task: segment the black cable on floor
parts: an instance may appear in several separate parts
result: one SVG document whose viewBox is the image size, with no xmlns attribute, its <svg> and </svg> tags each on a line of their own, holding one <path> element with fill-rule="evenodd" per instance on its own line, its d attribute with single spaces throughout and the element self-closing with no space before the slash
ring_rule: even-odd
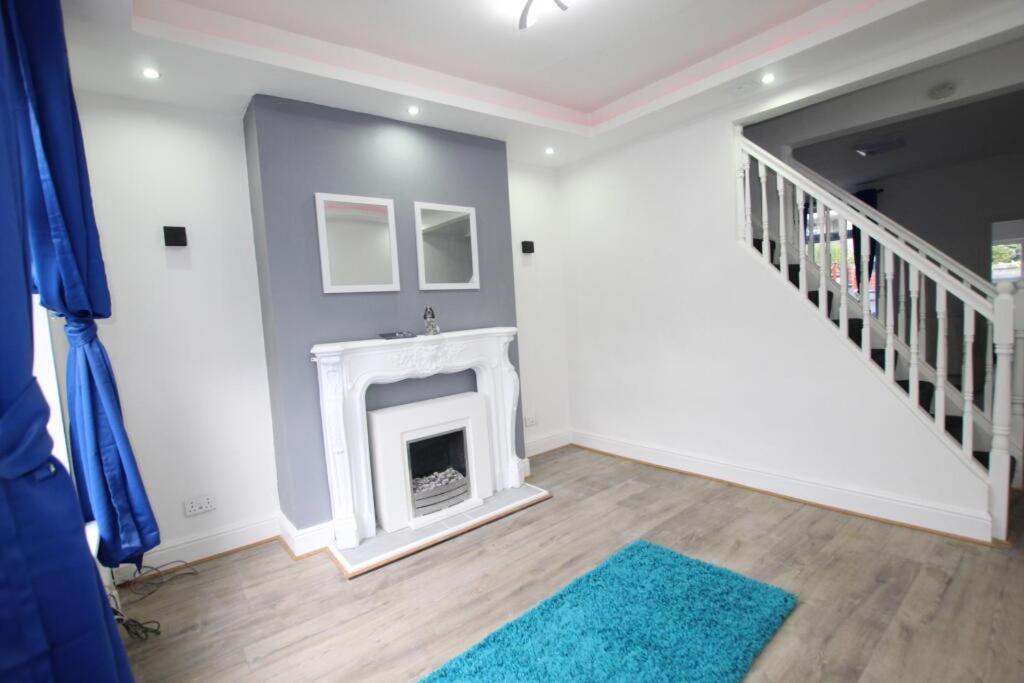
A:
<svg viewBox="0 0 1024 683">
<path fill-rule="evenodd" d="M 138 602 L 157 592 L 163 585 L 183 576 L 197 576 L 199 573 L 197 569 L 186 561 L 177 560 L 157 566 L 144 565 L 135 571 L 131 581 L 126 584 L 132 594 L 140 597 L 133 602 Z M 122 611 L 120 601 L 114 593 L 109 593 L 115 621 L 122 626 L 131 638 L 145 641 L 152 635 L 161 635 L 161 622 L 154 620 L 142 621 L 129 617 Z M 175 568 L 175 571 L 167 572 L 171 568 Z"/>
<path fill-rule="evenodd" d="M 146 640 L 152 635 L 160 635 L 160 622 L 152 620 L 141 622 L 126 615 L 117 608 L 112 608 L 115 616 L 115 621 L 123 627 L 130 637 L 139 640 Z"/>
<path fill-rule="evenodd" d="M 196 576 L 200 573 L 194 566 L 184 560 L 176 560 L 156 566 L 144 565 L 135 571 L 131 581 L 127 584 L 129 591 L 143 599 L 153 594 L 164 585 L 183 576 Z M 168 572 L 168 568 L 175 568 L 173 572 Z"/>
</svg>

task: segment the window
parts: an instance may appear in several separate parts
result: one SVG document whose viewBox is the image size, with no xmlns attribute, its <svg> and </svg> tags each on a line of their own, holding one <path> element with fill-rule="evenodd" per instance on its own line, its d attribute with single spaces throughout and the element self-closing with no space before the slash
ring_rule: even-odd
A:
<svg viewBox="0 0 1024 683">
<path fill-rule="evenodd" d="M 994 242 L 991 249 L 991 276 L 993 282 L 1008 281 L 1014 281 L 1022 279 L 1022 240 L 1002 240 Z"/>
<path fill-rule="evenodd" d="M 34 375 L 50 408 L 50 418 L 48 424 L 48 431 L 54 443 L 53 454 L 65 467 L 69 468 L 68 450 L 65 435 L 63 413 L 57 369 L 49 320 L 48 311 L 40 305 L 38 296 L 33 296 L 33 308 Z"/>
</svg>

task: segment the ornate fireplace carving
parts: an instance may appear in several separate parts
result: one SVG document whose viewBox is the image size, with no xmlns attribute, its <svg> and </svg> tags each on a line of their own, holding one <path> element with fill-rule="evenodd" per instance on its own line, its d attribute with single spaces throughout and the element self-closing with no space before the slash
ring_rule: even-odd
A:
<svg viewBox="0 0 1024 683">
<path fill-rule="evenodd" d="M 490 454 L 495 492 L 522 486 L 524 465 L 515 451 L 515 422 L 519 391 L 518 376 L 508 357 L 509 346 L 516 334 L 516 328 L 502 327 L 460 331 L 406 339 L 372 340 L 318 344 L 312 348 L 313 360 L 317 363 L 325 453 L 336 545 L 340 548 L 355 548 L 362 540 L 376 535 L 377 527 L 374 507 L 365 398 L 367 388 L 373 383 L 391 383 L 406 379 L 471 370 L 476 373 L 477 391 L 486 398 L 490 431 Z"/>
</svg>

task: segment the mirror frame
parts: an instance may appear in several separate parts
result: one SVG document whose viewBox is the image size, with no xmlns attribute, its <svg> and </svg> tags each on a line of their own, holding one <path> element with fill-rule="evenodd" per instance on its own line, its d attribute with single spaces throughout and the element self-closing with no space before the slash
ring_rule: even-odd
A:
<svg viewBox="0 0 1024 683">
<path fill-rule="evenodd" d="M 396 222 L 394 201 L 390 199 L 325 193 L 316 192 L 314 196 L 316 211 L 319 243 L 322 284 L 324 293 L 391 292 L 400 291 L 400 273 L 399 269 Z M 391 283 L 360 285 L 334 285 L 330 279 L 330 266 L 326 227 L 325 203 L 330 201 L 377 205 L 388 207 L 392 278 Z"/>
<path fill-rule="evenodd" d="M 475 207 L 469 207 L 425 202 L 414 202 L 418 268 L 420 290 L 480 290 L 479 253 L 476 220 Z M 464 212 L 469 215 L 473 277 L 468 283 L 427 283 L 424 259 L 422 220 L 422 209 L 458 212 Z"/>
</svg>

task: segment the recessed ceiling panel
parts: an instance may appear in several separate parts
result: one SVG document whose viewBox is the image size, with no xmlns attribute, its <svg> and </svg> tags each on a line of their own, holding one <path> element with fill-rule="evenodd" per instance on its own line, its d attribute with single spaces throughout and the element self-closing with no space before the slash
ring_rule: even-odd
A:
<svg viewBox="0 0 1024 683">
<path fill-rule="evenodd" d="M 559 12 L 551 0 L 534 0 L 543 17 L 530 29 L 518 30 L 518 18 L 525 0 L 306 0 L 298 3 L 279 0 L 185 0 L 189 4 L 457 76 L 579 110 L 590 111 L 821 5 L 825 0 L 565 0 L 570 10 Z"/>
</svg>

